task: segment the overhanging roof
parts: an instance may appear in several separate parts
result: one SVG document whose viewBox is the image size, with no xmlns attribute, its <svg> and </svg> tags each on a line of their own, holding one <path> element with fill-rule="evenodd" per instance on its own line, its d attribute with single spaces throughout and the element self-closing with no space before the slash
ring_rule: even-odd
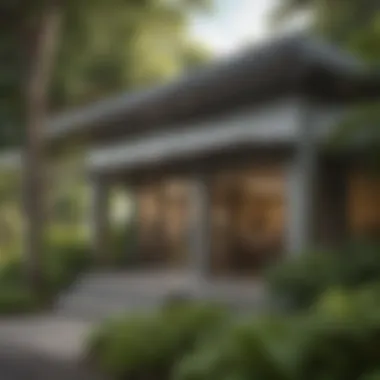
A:
<svg viewBox="0 0 380 380">
<path fill-rule="evenodd" d="M 48 124 L 47 132 L 49 141 L 56 141 L 77 136 L 86 136 L 95 141 L 102 141 L 115 139 L 132 134 L 136 134 L 170 125 L 179 125 L 195 119 L 203 119 L 238 107 L 256 103 L 284 95 L 295 94 L 303 94 L 335 102 L 355 100 L 380 94 L 380 81 L 375 82 L 370 80 L 366 68 L 352 57 L 329 46 L 310 38 L 297 36 L 280 39 L 249 50 L 239 56 L 212 65 L 169 84 L 133 94 L 127 93 L 53 118 Z"/>
<path fill-rule="evenodd" d="M 223 150 L 228 154 L 234 148 L 245 145 L 278 146 L 293 144 L 297 133 L 297 109 L 293 105 L 295 101 L 290 100 L 283 104 L 266 107 L 260 110 L 248 110 L 201 123 L 197 125 L 184 127 L 180 132 L 157 133 L 146 137 L 123 141 L 107 146 L 92 150 L 87 157 L 87 164 L 90 171 L 98 174 L 121 170 L 125 171 L 148 165 L 152 167 L 172 161 L 177 162 L 188 159 L 193 159 L 198 156 L 207 153 Z"/>
<path fill-rule="evenodd" d="M 125 175 L 134 172 L 154 171 L 158 168 L 176 167 L 180 171 L 190 163 L 222 155 L 227 157 L 240 151 L 280 152 L 285 150 L 289 152 L 293 150 L 300 138 L 300 131 L 305 104 L 300 98 L 287 98 L 258 107 L 252 107 L 209 120 L 185 126 L 180 130 L 173 128 L 167 131 L 160 131 L 144 136 L 127 139 L 93 149 L 87 154 L 87 167 L 91 173 L 98 175 L 118 174 Z M 317 143 L 322 145 L 331 134 L 336 124 L 342 117 L 344 110 L 337 108 L 324 107 L 320 109 L 315 106 L 308 109 L 310 119 Z"/>
</svg>

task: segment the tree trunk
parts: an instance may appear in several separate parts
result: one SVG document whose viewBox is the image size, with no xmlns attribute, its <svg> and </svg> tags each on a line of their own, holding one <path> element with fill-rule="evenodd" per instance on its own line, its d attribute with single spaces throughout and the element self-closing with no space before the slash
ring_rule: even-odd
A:
<svg viewBox="0 0 380 380">
<path fill-rule="evenodd" d="M 45 1 L 44 6 L 38 11 L 35 33 L 31 33 L 30 51 L 29 72 L 26 90 L 26 139 L 24 172 L 25 209 L 26 213 L 25 248 L 28 280 L 33 290 L 39 293 L 43 290 L 43 280 L 41 264 L 41 258 L 44 248 L 44 179 L 45 171 L 44 166 L 45 162 L 44 151 L 44 126 L 47 110 L 48 93 L 59 29 L 61 12 L 60 1 L 56 0 Z"/>
</svg>

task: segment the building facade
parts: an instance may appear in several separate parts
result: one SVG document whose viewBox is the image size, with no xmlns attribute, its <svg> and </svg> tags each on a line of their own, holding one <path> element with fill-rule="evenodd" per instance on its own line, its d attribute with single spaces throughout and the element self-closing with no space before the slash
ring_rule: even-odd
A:
<svg viewBox="0 0 380 380">
<path fill-rule="evenodd" d="M 182 268 L 198 276 L 217 275 L 258 275 L 264 267 L 286 255 L 296 255 L 315 246 L 329 247 L 340 243 L 350 236 L 367 234 L 378 235 L 380 223 L 379 180 L 366 175 L 363 169 L 360 146 L 337 152 L 327 150 L 326 144 L 338 123 L 353 105 L 380 95 L 379 81 L 374 79 L 362 64 L 346 54 L 313 40 L 301 37 L 291 37 L 272 42 L 247 52 L 238 57 L 205 68 L 173 83 L 137 94 L 127 94 L 54 119 L 47 137 L 53 143 L 83 137 L 92 143 L 87 160 L 93 191 L 93 233 L 94 254 L 101 260 L 107 260 L 109 200 L 110 187 L 122 184 L 134 191 L 137 245 L 135 253 L 147 267 Z"/>
</svg>

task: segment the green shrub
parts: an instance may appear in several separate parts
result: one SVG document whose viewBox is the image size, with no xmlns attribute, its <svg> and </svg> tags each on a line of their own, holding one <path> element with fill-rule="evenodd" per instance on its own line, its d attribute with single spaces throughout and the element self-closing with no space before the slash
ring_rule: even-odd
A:
<svg viewBox="0 0 380 380">
<path fill-rule="evenodd" d="M 305 328 L 303 330 L 303 339 L 298 349 L 299 374 L 311 379 L 322 379 L 326 378 L 340 380 L 356 380 L 365 374 L 372 375 L 380 370 L 380 311 L 379 306 L 368 302 L 368 290 L 353 295 L 353 301 L 349 299 L 349 293 L 341 296 L 346 298 L 346 306 L 337 313 L 336 306 L 332 309 L 325 309 L 321 312 L 311 314 Z"/>
<path fill-rule="evenodd" d="M 4 262 L 0 266 L 0 288 L 13 287 L 11 286 L 19 285 L 22 281 L 23 274 L 22 269 L 21 260 L 19 256 L 13 256 Z"/>
<path fill-rule="evenodd" d="M 38 306 L 38 303 L 32 293 L 25 288 L 17 288 L 1 288 L 0 293 L 0 314 L 10 314 L 30 312 L 36 310 Z"/>
<path fill-rule="evenodd" d="M 314 309 L 302 314 L 285 317 L 273 317 L 261 320 L 253 319 L 242 324 L 238 322 L 233 328 L 228 329 L 217 339 L 201 342 L 198 347 L 178 362 L 173 373 L 172 380 L 228 380 L 232 379 L 247 380 L 323 380 L 327 379 L 338 380 L 377 379 L 380 372 L 380 302 L 373 303 L 378 296 L 379 285 L 362 287 L 354 292 L 345 290 L 332 290 L 330 295 L 326 293 Z M 326 299 L 335 299 L 339 293 L 339 308 L 332 302 L 325 303 Z"/>
<path fill-rule="evenodd" d="M 339 258 L 337 254 L 333 252 L 326 252 L 322 251 L 309 253 L 292 258 L 280 263 L 276 266 L 270 268 L 266 276 L 270 291 L 274 296 L 276 302 L 283 302 L 288 308 L 300 308 L 309 307 L 321 293 L 334 284 L 336 280 L 336 275 L 339 270 Z"/>
<path fill-rule="evenodd" d="M 332 288 L 323 293 L 313 307 L 306 312 L 291 315 L 250 317 L 244 321 L 227 318 L 222 309 L 192 304 L 172 306 L 156 314 L 132 317 L 106 323 L 93 335 L 90 344 L 96 360 L 111 377 L 117 379 L 226 380 L 327 380 L 378 380 L 380 367 L 380 282 L 361 286 L 354 290 L 340 287 Z"/>
<path fill-rule="evenodd" d="M 377 371 L 374 371 L 362 374 L 362 376 L 358 379 L 361 380 L 380 380 L 380 370 L 375 370 Z"/>
<path fill-rule="evenodd" d="M 61 290 L 69 285 L 74 281 L 78 274 L 82 272 L 90 265 L 91 257 L 89 250 L 82 242 L 74 243 L 76 242 L 51 248 L 45 256 L 44 263 L 44 267 L 45 277 L 48 285 L 53 292 Z"/>
<path fill-rule="evenodd" d="M 134 267 L 138 266 L 141 258 L 140 256 L 136 254 L 136 246 L 137 242 L 136 238 L 137 234 L 136 227 L 137 226 L 132 223 L 126 227 L 125 225 L 114 227 L 111 231 L 110 247 L 109 251 L 110 261 L 110 265 L 117 268 L 124 267 Z"/>
<path fill-rule="evenodd" d="M 218 330 L 228 319 L 225 311 L 215 306 L 199 305 L 189 305 L 170 308 L 156 314 L 132 316 L 107 323 L 90 336 L 88 353 L 99 365 L 102 370 L 115 378 L 146 379 L 167 379 L 175 363 L 183 357 L 186 353 L 191 351 L 198 342 Z"/>
<path fill-rule="evenodd" d="M 380 304 L 380 279 L 379 282 L 375 282 L 370 284 L 366 284 L 353 289 L 346 289 L 342 287 L 331 288 L 329 289 L 321 295 L 311 309 L 312 315 L 318 316 L 323 315 L 338 317 L 357 316 L 369 312 L 374 316 L 376 312 L 380 312 L 380 307 L 376 306 Z"/>
<path fill-rule="evenodd" d="M 0 266 L 0 315 L 8 314 L 23 313 L 35 310 L 38 305 L 37 301 L 33 295 L 28 289 L 25 283 L 24 275 L 20 257 L 11 255 L 6 262 L 4 260 Z"/>
<path fill-rule="evenodd" d="M 335 252 L 318 252 L 308 253 L 294 257 L 270 269 L 267 274 L 267 279 L 271 293 L 274 295 L 276 301 L 284 302 L 289 308 L 306 308 L 312 305 L 321 294 L 331 287 L 353 288 L 359 285 L 373 282 L 380 278 L 380 246 L 375 244 L 368 244 L 360 243 L 348 245 Z"/>
<path fill-rule="evenodd" d="M 294 331 L 286 321 L 274 318 L 266 320 L 254 320 L 244 323 L 238 323 L 227 331 L 217 340 L 202 342 L 198 348 L 178 363 L 173 373 L 172 380 L 206 380 L 217 379 L 224 380 L 231 379 L 252 380 L 256 379 L 261 380 L 293 379 L 296 370 L 294 365 L 296 353 L 293 348 L 294 344 Z"/>
<path fill-rule="evenodd" d="M 347 287 L 355 287 L 358 285 L 369 283 L 379 280 L 380 276 L 380 244 L 376 244 L 365 242 L 357 242 L 346 245 L 339 253 L 341 261 L 339 283 Z"/>
<path fill-rule="evenodd" d="M 90 263 L 90 253 L 88 248 L 85 243 L 75 235 L 60 231 L 49 236 L 46 253 L 42 256 L 42 267 L 45 283 L 46 294 L 44 296 L 48 300 L 74 281 L 77 275 L 85 269 Z M 20 312 L 29 310 L 32 304 L 36 306 L 36 301 L 31 299 L 30 292 L 26 290 L 25 278 L 22 257 L 19 255 L 11 255 L 8 260 L 4 261 L 0 264 L 0 304 L 5 306 L 0 309 L 0 313 L 9 309 Z"/>
</svg>

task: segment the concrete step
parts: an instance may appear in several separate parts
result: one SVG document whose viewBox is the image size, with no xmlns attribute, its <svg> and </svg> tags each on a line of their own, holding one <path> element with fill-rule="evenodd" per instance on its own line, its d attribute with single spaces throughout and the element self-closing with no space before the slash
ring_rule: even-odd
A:
<svg viewBox="0 0 380 380">
<path fill-rule="evenodd" d="M 82 318 L 90 318 L 94 320 L 110 317 L 123 312 L 130 312 L 146 310 L 151 310 L 162 305 L 167 296 L 180 288 L 184 288 L 182 281 L 180 276 L 161 275 L 148 273 L 127 275 L 118 273 L 91 273 L 85 275 L 81 278 L 65 293 L 60 296 L 56 303 L 55 312 L 61 315 Z"/>
<path fill-rule="evenodd" d="M 124 275 L 116 274 L 92 274 L 82 277 L 71 289 L 72 291 L 85 292 L 101 292 L 104 294 L 107 292 L 115 294 L 115 292 L 132 294 L 140 292 L 155 292 L 159 294 L 175 291 L 182 289 L 187 289 L 192 286 L 194 286 L 194 281 L 184 275 L 182 276 L 177 276 L 169 274 L 156 275 L 142 274 L 122 274 Z"/>
<path fill-rule="evenodd" d="M 95 320 L 101 320 L 105 318 L 112 317 L 123 313 L 153 310 L 159 307 L 160 303 L 160 299 L 151 297 L 133 297 L 121 299 L 114 297 L 113 298 L 73 293 L 61 298 L 56 305 L 55 312 L 59 315 L 69 317 L 74 317 Z"/>
<path fill-rule="evenodd" d="M 169 296 L 175 294 L 183 294 L 191 298 L 217 302 L 228 306 L 237 311 L 246 311 L 259 310 L 266 307 L 265 291 L 259 283 L 249 282 L 245 283 L 241 282 L 224 280 L 202 281 L 184 273 L 136 272 L 138 273 L 90 273 L 83 276 L 64 294 L 57 300 L 56 311 L 59 315 L 97 320 L 116 315 L 120 313 L 137 311 L 150 310 L 160 307 Z"/>
<path fill-rule="evenodd" d="M 190 291 L 191 287 L 179 286 L 176 287 L 172 286 L 166 286 L 162 283 L 150 284 L 141 284 L 130 286 L 124 284 L 120 285 L 114 284 L 106 280 L 104 283 L 98 283 L 96 284 L 92 283 L 84 284 L 70 288 L 70 293 L 73 293 L 87 295 L 91 295 L 103 297 L 122 298 L 137 297 L 145 294 L 154 297 L 163 297 L 174 292 L 185 291 Z"/>
</svg>

